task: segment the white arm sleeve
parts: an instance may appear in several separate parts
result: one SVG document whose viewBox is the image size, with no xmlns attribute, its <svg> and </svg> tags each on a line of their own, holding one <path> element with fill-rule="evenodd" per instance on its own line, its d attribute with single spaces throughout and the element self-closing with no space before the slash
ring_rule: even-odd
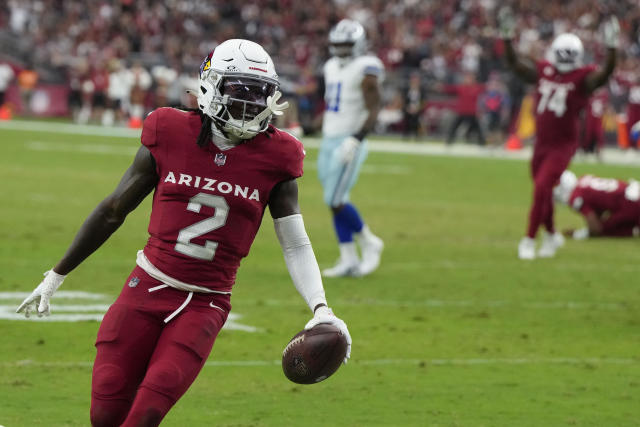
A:
<svg viewBox="0 0 640 427">
<path fill-rule="evenodd" d="M 301 214 L 296 214 L 285 217 L 274 219 L 274 223 L 275 231 L 281 245 L 287 267 L 295 287 L 305 300 L 307 304 L 312 311 L 319 304 L 327 304 L 323 287 L 319 268 L 310 241 L 306 232 Z"/>
</svg>

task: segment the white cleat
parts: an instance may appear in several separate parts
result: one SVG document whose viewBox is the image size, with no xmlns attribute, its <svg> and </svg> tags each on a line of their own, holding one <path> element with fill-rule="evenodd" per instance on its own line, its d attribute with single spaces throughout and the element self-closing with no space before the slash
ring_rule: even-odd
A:
<svg viewBox="0 0 640 427">
<path fill-rule="evenodd" d="M 559 232 L 555 232 L 552 236 L 557 248 L 560 248 L 564 246 L 565 244 L 565 237 Z"/>
<path fill-rule="evenodd" d="M 360 243 L 362 255 L 362 260 L 359 265 L 359 275 L 366 275 L 371 273 L 377 269 L 380 263 L 381 255 L 384 248 L 384 244 L 382 240 L 375 236 L 371 235 L 365 239 L 361 239 Z"/>
<path fill-rule="evenodd" d="M 557 249 L 564 245 L 565 238 L 560 233 L 556 232 L 552 234 L 544 231 L 542 242 L 538 252 L 539 257 L 547 258 L 554 257 L 556 253 Z"/>
<path fill-rule="evenodd" d="M 346 277 L 355 277 L 360 276 L 359 267 L 358 262 L 346 262 L 341 259 L 336 264 L 336 265 L 330 268 L 322 270 L 322 276 L 327 278 Z"/>
<path fill-rule="evenodd" d="M 519 259 L 527 260 L 531 260 L 535 259 L 536 254 L 535 253 L 535 240 L 525 236 L 520 241 L 518 248 L 518 255 Z"/>
</svg>

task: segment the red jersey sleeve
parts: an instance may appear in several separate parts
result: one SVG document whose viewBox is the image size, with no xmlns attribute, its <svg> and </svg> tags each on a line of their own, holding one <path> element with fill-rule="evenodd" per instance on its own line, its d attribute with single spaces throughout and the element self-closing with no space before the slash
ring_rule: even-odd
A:
<svg viewBox="0 0 640 427">
<path fill-rule="evenodd" d="M 277 171 L 279 181 L 285 181 L 301 177 L 303 174 L 303 168 L 304 158 L 306 154 L 303 144 L 296 138 L 292 135 L 288 133 L 274 128 L 275 130 L 273 143 L 277 144 L 277 153 L 274 160 L 278 162 Z"/>
<path fill-rule="evenodd" d="M 141 143 L 146 147 L 153 151 L 152 148 L 157 146 L 157 127 L 158 117 L 160 113 L 160 110 L 154 110 L 146 117 L 143 123 L 143 127 L 141 137 Z"/>
</svg>

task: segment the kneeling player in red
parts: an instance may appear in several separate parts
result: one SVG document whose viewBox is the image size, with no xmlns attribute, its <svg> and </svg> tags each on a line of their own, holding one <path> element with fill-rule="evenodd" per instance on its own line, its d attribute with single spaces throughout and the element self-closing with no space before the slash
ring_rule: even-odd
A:
<svg viewBox="0 0 640 427">
<path fill-rule="evenodd" d="M 640 183 L 633 180 L 627 182 L 612 178 L 603 178 L 590 175 L 583 176 L 578 179 L 572 171 L 565 171 L 553 191 L 554 201 L 567 205 L 583 216 L 586 222 L 586 227 L 574 230 L 565 230 L 564 234 L 575 239 L 582 239 L 601 236 L 612 237 L 634 237 L 640 235 Z"/>
<path fill-rule="evenodd" d="M 302 175 L 304 148 L 296 138 L 268 124 L 272 116 L 281 114 L 288 104 L 279 104 L 278 78 L 271 58 L 261 46 L 250 41 L 234 39 L 221 44 L 206 57 L 200 68 L 197 112 L 162 107 L 151 113 L 144 122 L 140 147 L 133 162 L 112 194 L 102 201 L 86 220 L 66 253 L 29 297 L 18 307 L 18 312 L 49 315 L 49 300 L 69 272 L 100 247 L 147 195 L 154 191 L 148 241 L 144 249 L 138 252 L 135 269 L 126 280 L 121 294 L 105 315 L 96 340 L 97 353 L 93 371 L 91 415 L 92 426 L 156 426 L 192 383 L 204 364 L 231 308 L 230 295 L 241 259 L 247 255 L 260 225 L 264 210 L 268 206 L 292 281 L 315 315 L 304 328 L 309 329 L 319 323 L 330 323 L 342 330 L 350 344 L 345 361 L 349 358 L 351 340 L 345 323 L 333 315 L 327 305 L 319 269 L 299 211 L 297 178 Z"/>
</svg>

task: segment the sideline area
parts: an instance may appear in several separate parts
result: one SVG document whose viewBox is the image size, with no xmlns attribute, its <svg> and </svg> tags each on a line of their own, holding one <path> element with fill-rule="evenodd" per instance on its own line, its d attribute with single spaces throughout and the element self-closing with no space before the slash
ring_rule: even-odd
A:
<svg viewBox="0 0 640 427">
<path fill-rule="evenodd" d="M 525 160 L 530 158 L 532 151 L 530 146 L 519 150 L 507 150 L 502 147 L 485 147 L 469 144 L 459 143 L 448 146 L 441 142 L 405 142 L 399 137 L 386 139 L 378 137 L 369 142 L 369 151 L 374 152 L 434 156 L 468 157 Z M 133 129 L 121 127 L 107 127 L 96 125 L 84 125 L 47 121 L 25 120 L 12 120 L 8 121 L 0 121 L 0 130 L 22 131 L 99 136 L 113 138 L 140 138 L 141 129 Z M 602 153 L 602 163 L 613 165 L 640 165 L 640 152 L 635 150 L 621 150 L 617 148 L 603 148 Z M 318 148 L 320 143 L 320 137 L 305 137 L 301 140 L 307 148 Z M 592 156 L 585 156 L 579 153 L 573 158 L 573 163 L 594 163 L 598 161 Z"/>
</svg>

